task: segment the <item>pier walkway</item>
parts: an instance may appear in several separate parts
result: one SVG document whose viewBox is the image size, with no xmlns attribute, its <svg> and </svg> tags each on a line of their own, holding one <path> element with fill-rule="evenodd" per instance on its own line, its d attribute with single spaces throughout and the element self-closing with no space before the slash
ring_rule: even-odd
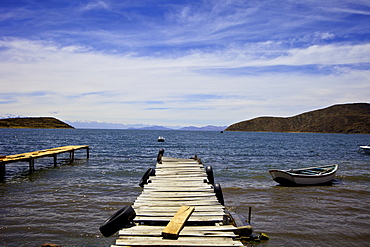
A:
<svg viewBox="0 0 370 247">
<path fill-rule="evenodd" d="M 54 166 L 57 166 L 57 155 L 64 153 L 70 153 L 69 159 L 71 163 L 74 159 L 74 151 L 82 149 L 86 149 L 87 155 L 87 160 L 89 157 L 89 146 L 87 145 L 75 145 L 73 146 L 65 146 L 48 149 L 31 152 L 12 155 L 2 156 L 0 156 L 0 176 L 4 176 L 5 174 L 5 164 L 9 163 L 20 162 L 29 162 L 30 172 L 34 171 L 34 163 L 35 159 L 46 157 L 53 157 L 54 159 Z"/>
<path fill-rule="evenodd" d="M 142 246 L 220 246 L 226 247 L 237 246 L 243 246 L 242 242 L 235 240 L 237 228 L 231 224 L 231 219 L 224 206 L 220 203 L 218 198 L 215 193 L 214 185 L 207 183 L 209 180 L 202 163 L 195 159 L 184 159 L 165 157 L 161 157 L 156 165 L 155 176 L 150 176 L 148 183 L 143 186 L 143 190 L 132 206 L 137 216 L 133 219 L 134 225 L 128 228 L 120 229 L 118 238 L 112 247 L 127 246 L 137 247 Z M 171 239 L 164 237 L 163 231 L 168 224 L 174 220 L 177 223 L 174 216 L 182 206 L 187 206 L 194 207 L 194 210 L 190 216 L 185 222 L 177 237 Z"/>
</svg>

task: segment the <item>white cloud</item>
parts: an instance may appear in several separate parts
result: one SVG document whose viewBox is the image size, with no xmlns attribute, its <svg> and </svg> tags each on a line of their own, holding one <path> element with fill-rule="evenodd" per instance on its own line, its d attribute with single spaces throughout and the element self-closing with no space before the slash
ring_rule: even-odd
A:
<svg viewBox="0 0 370 247">
<path fill-rule="evenodd" d="M 23 115 L 48 115 L 52 112 L 58 112 L 58 118 L 72 121 L 81 119 L 123 123 L 166 124 L 166 122 L 175 122 L 180 125 L 192 124 L 199 125 L 213 124 L 218 125 L 227 125 L 233 122 L 263 115 L 287 116 L 301 113 L 303 101 L 305 110 L 315 109 L 337 103 L 369 101 L 370 83 L 370 70 L 357 70 L 350 67 L 339 67 L 335 70 L 341 70 L 341 74 L 309 74 L 276 72 L 259 73 L 252 75 L 239 75 L 224 73 L 198 73 L 199 70 L 210 68 L 223 68 L 228 69 L 243 66 L 256 66 L 322 64 L 328 65 L 344 63 L 365 63 L 370 61 L 364 54 L 368 54 L 369 45 L 343 46 L 328 45 L 281 51 L 280 57 L 276 58 L 259 54 L 249 54 L 245 49 L 243 57 L 235 50 L 203 54 L 202 52 L 175 58 L 136 57 L 113 55 L 89 52 L 82 47 L 62 47 L 49 43 L 21 40 L 2 41 L 1 46 L 8 48 L 1 51 L 0 70 L 0 84 L 2 88 L 1 96 L 5 103 L 0 104 L 0 114 L 9 113 Z M 276 48 L 275 44 L 267 42 L 256 46 Z M 271 106 L 281 106 L 280 109 Z"/>
<path fill-rule="evenodd" d="M 370 57 L 366 54 L 370 54 L 370 44 L 361 44 L 359 45 L 327 45 L 321 46 L 317 45 L 311 46 L 306 49 L 293 49 L 289 51 L 289 56 L 278 58 L 273 63 L 280 64 L 298 65 L 309 64 L 320 64 L 324 65 L 345 64 L 370 63 Z"/>
</svg>

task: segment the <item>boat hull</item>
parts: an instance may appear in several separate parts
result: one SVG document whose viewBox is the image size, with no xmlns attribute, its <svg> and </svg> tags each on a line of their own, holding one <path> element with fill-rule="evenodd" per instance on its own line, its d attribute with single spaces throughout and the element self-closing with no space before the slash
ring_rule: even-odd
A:
<svg viewBox="0 0 370 247">
<path fill-rule="evenodd" d="M 288 170 L 270 170 L 269 172 L 274 181 L 275 181 L 282 185 L 289 186 L 298 186 L 313 185 L 330 184 L 334 178 L 336 173 L 337 167 L 336 165 L 330 172 L 326 173 L 310 175 L 300 174 L 295 174 L 291 172 Z M 300 171 L 304 171 L 306 169 L 299 169 Z M 328 170 L 330 167 L 332 166 L 328 166 Z M 324 167 L 319 167 L 322 168 L 326 168 Z"/>
<path fill-rule="evenodd" d="M 370 154 L 370 146 L 360 146 L 361 150 L 365 153 Z"/>
</svg>

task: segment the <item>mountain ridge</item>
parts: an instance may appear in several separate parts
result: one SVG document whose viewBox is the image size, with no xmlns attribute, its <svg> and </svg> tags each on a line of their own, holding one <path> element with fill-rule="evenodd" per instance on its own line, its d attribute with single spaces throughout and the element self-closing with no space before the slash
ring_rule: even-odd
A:
<svg viewBox="0 0 370 247">
<path fill-rule="evenodd" d="M 68 124 L 63 122 L 60 120 L 53 117 L 19 117 L 15 118 L 10 118 L 0 119 L 0 128 L 40 128 L 44 129 L 45 128 L 49 129 L 53 128 L 62 129 L 74 129 L 74 127 Z"/>
<path fill-rule="evenodd" d="M 370 104 L 366 103 L 352 103 L 348 104 L 340 104 L 334 105 L 321 109 L 307 112 L 291 117 L 259 117 L 249 120 L 242 121 L 231 125 L 226 128 L 225 131 L 240 131 L 263 132 L 298 132 L 321 133 L 353 133 L 370 134 Z"/>
</svg>

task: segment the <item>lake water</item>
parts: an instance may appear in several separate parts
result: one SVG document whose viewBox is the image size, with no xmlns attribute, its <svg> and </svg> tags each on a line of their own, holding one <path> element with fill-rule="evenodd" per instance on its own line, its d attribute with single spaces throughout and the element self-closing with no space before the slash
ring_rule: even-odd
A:
<svg viewBox="0 0 370 247">
<path fill-rule="evenodd" d="M 74 129 L 69 130 L 45 129 L 0 129 L 0 156 L 33 151 L 67 145 L 90 145 L 90 159 L 86 160 L 86 150 L 77 151 L 75 155 L 77 160 L 69 165 L 67 161 L 69 154 L 58 155 L 59 166 L 54 169 L 52 157 L 39 159 L 35 163 L 36 171 L 29 175 L 27 162 L 7 164 L 5 179 L 0 184 L 0 246 L 37 246 L 49 242 L 69 246 L 108 246 L 115 243 L 117 234 L 105 239 L 99 232 L 99 227 L 109 216 L 126 204 L 132 204 L 142 191 L 138 184 L 142 176 L 149 167 L 155 167 L 156 157 L 161 148 L 165 148 L 165 156 L 189 158 L 197 154 L 205 165 L 212 165 L 216 181 L 221 184 L 226 206 L 248 218 L 248 208 L 252 206 L 252 225 L 256 233 L 264 232 L 270 237 L 269 241 L 261 243 L 257 246 L 370 246 L 370 155 L 358 153 L 359 146 L 370 144 L 370 135 L 293 133 L 220 132 L 178 131 L 100 130 Z M 274 168 L 294 168 L 329 164 L 340 164 L 333 186 L 288 187 L 280 187 L 271 178 L 267 170 Z M 167 139 L 163 144 L 155 140 L 161 135 Z"/>
</svg>

